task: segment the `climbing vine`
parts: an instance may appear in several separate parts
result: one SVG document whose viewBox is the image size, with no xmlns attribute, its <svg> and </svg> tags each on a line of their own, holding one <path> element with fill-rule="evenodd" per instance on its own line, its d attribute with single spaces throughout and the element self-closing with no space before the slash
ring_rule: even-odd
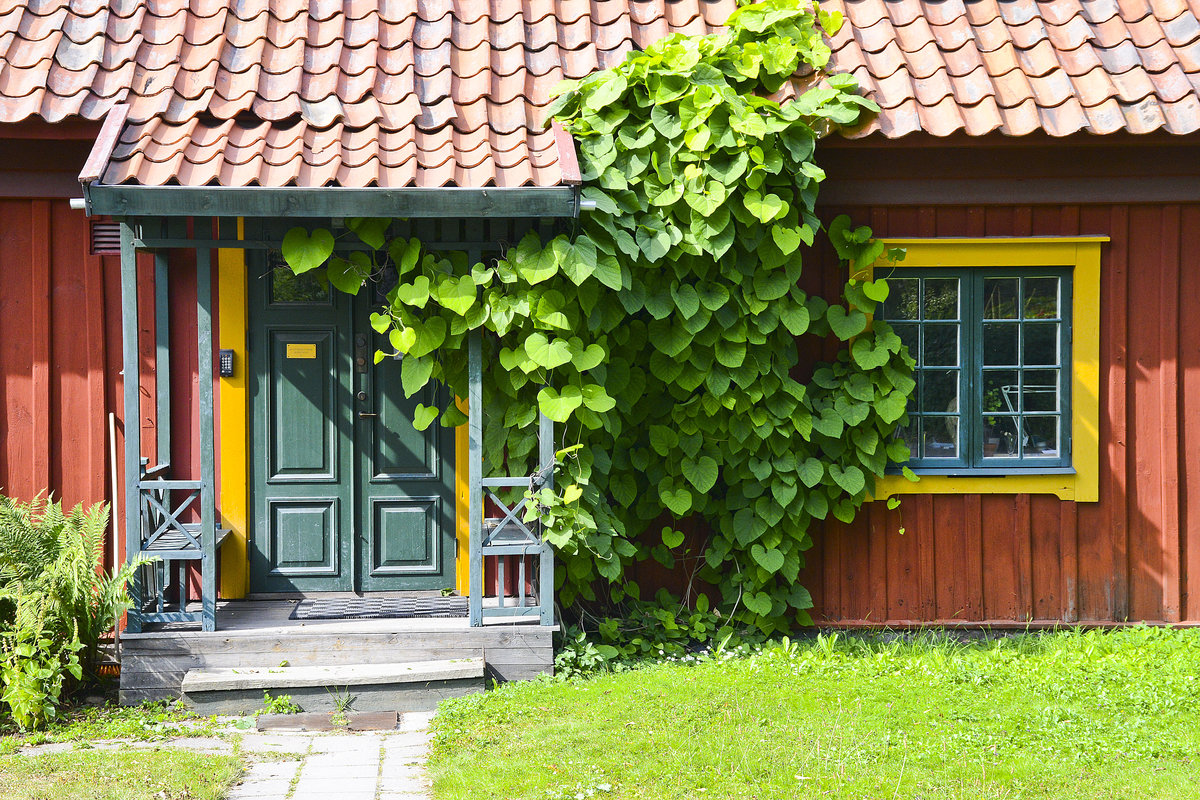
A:
<svg viewBox="0 0 1200 800">
<path fill-rule="evenodd" d="M 770 632 L 806 621 L 811 596 L 797 581 L 814 519 L 851 520 L 889 462 L 904 462 L 909 452 L 893 435 L 914 387 L 913 362 L 890 327 L 869 317 L 889 292 L 885 280 L 866 281 L 864 268 L 888 254 L 867 230 L 838 217 L 825 232 L 850 271 L 839 303 L 801 291 L 802 246 L 812 245 L 822 228 L 814 209 L 823 172 L 813 161 L 817 138 L 878 108 L 857 93 L 853 76 L 824 72 L 841 16 L 797 0 L 767 0 L 735 10 L 724 33 L 700 37 L 670 36 L 581 81 L 566 84 L 551 109 L 578 143 L 584 198 L 595 202 L 572 233 L 544 241 L 532 232 L 494 261 L 471 264 L 463 253 L 432 253 L 416 239 L 389 238 L 390 220 L 348 220 L 347 228 L 371 249 L 337 257 L 331 231 L 294 229 L 284 238 L 283 254 L 295 273 L 320 270 L 334 287 L 353 294 L 387 262 L 400 277 L 371 323 L 402 355 L 402 390 L 410 397 L 433 379 L 466 397 L 468 331 L 484 330 L 485 471 L 536 472 L 536 418 L 539 408 L 558 423 L 560 494 L 545 489 L 530 498 L 565 568 L 558 571 L 562 602 L 648 603 L 626 575 L 631 564 L 651 556 L 669 567 L 685 552 L 680 520 L 702 517 L 708 537 L 691 562 L 695 578 L 716 589 L 717 596 L 691 597 L 698 609 Z M 453 403 L 444 408 L 417 406 L 416 427 L 462 424 L 466 415 Z M 831 338 L 841 343 L 836 356 L 800 381 L 800 349 L 812 350 Z M 787 103 L 774 99 L 795 75 L 809 74 L 805 87 Z"/>
</svg>

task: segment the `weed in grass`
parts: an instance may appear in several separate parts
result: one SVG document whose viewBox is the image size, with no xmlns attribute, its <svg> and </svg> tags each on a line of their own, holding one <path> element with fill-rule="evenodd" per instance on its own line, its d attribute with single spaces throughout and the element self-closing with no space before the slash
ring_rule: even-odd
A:
<svg viewBox="0 0 1200 800">
<path fill-rule="evenodd" d="M 271 714 L 288 715 L 300 713 L 303 709 L 293 702 L 290 695 L 286 695 L 272 696 L 269 691 L 264 693 L 264 708 L 256 712 L 256 716 L 263 714 Z"/>
<path fill-rule="evenodd" d="M 435 721 L 431 766 L 439 798 L 574 797 L 591 786 L 610 785 L 612 798 L 819 798 L 1130 798 L 1200 798 L 1200 631 L 1139 628 L 1108 632 L 1065 632 L 968 643 L 935 636 L 855 638 L 832 636 L 722 652 L 691 666 L 667 664 L 593 678 L 506 685 L 491 693 L 444 702 Z"/>
</svg>

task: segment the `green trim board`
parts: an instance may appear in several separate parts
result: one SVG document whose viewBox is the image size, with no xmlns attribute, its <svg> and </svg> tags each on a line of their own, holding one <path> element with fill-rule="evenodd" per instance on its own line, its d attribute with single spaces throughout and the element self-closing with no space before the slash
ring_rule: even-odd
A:
<svg viewBox="0 0 1200 800">
<path fill-rule="evenodd" d="M 300 217 L 481 218 L 570 218 L 578 216 L 580 208 L 579 187 L 398 188 L 290 187 L 204 187 L 83 184 L 87 215 L 174 217 L 188 216 L 289 218 Z"/>
<path fill-rule="evenodd" d="M 1072 285 L 1070 375 L 1072 467 L 1047 468 L 1040 471 L 982 470 L 972 474 L 924 474 L 916 484 L 899 475 L 889 475 L 876 482 L 874 498 L 881 499 L 900 494 L 1052 494 L 1064 500 L 1093 503 L 1099 499 L 1100 281 L 1103 244 L 1110 239 L 1106 236 L 1082 236 L 1078 237 L 1033 237 L 886 239 L 887 246 L 905 248 L 907 256 L 897 264 L 882 259 L 858 277 L 889 276 L 901 270 L 940 268 L 951 270 L 975 267 L 1016 269 L 1027 267 L 1043 269 L 1057 267 L 1070 270 Z"/>
</svg>

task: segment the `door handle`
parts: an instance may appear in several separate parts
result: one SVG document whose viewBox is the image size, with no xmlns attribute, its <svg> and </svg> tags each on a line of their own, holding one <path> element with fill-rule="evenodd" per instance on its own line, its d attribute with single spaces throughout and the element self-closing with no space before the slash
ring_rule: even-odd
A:
<svg viewBox="0 0 1200 800">
<path fill-rule="evenodd" d="M 359 412 L 358 416 L 360 419 L 371 418 L 377 418 L 381 415 L 379 413 L 365 412 Z"/>
</svg>

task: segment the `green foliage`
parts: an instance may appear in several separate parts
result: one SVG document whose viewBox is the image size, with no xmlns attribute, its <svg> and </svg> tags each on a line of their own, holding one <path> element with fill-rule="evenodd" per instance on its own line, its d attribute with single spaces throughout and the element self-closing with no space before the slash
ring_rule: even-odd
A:
<svg viewBox="0 0 1200 800">
<path fill-rule="evenodd" d="M 126 565 L 114 576 L 106 576 L 101 567 L 104 537 L 108 522 L 108 510 L 102 504 L 64 514 L 61 505 L 41 497 L 27 504 L 0 495 L 0 675 L 4 681 L 3 701 L 21 728 L 38 727 L 54 718 L 68 680 L 79 681 L 96 663 L 99 640 L 129 606 L 125 587 L 137 565 Z"/>
<path fill-rule="evenodd" d="M 700 37 L 669 36 L 611 68 L 565 86 L 551 109 L 578 142 L 585 197 L 597 208 L 581 217 L 576 234 L 543 241 L 531 233 L 494 262 L 470 265 L 462 253 L 434 254 L 415 239 L 386 239 L 386 221 L 353 220 L 347 226 L 374 254 L 355 253 L 357 266 L 345 287 L 337 260 L 326 267 L 332 284 L 352 292 L 387 259 L 400 278 L 372 324 L 404 358 L 403 389 L 410 397 L 431 379 L 447 384 L 459 396 L 467 396 L 466 338 L 473 329 L 484 335 L 485 473 L 527 474 L 548 466 L 534 463 L 537 409 L 556 421 L 569 454 L 559 465 L 560 482 L 574 497 L 539 491 L 533 510 L 564 561 L 558 575 L 560 599 L 621 603 L 638 597 L 637 586 L 624 580 L 628 566 L 653 554 L 665 563 L 674 547 L 641 537 L 665 518 L 703 517 L 713 533 L 691 565 L 695 577 L 718 588 L 714 619 L 739 621 L 768 633 L 808 621 L 809 594 L 796 584 L 814 520 L 851 520 L 889 461 L 906 461 L 907 449 L 891 435 L 906 416 L 913 362 L 888 324 L 867 322 L 888 286 L 853 278 L 883 254 L 883 245 L 842 217 L 830 224 L 829 238 L 851 272 L 840 304 L 801 291 L 802 251 L 821 230 L 814 206 L 824 173 L 812 160 L 817 138 L 877 107 L 857 93 L 853 77 L 824 72 L 840 17 L 798 0 L 767 0 L 735 11 L 725 33 Z M 296 230 L 283 254 L 299 273 L 327 254 L 333 234 Z M 797 336 L 808 352 L 828 351 L 821 338 L 837 342 L 836 356 L 802 382 Z M 418 407 L 416 426 L 461 424 L 461 411 Z M 818 77 L 786 104 L 769 97 L 800 70 Z"/>
<path fill-rule="evenodd" d="M 292 697 L 289 695 L 272 696 L 269 691 L 264 693 L 264 708 L 258 713 L 287 715 L 300 713 L 303 709 L 292 701 Z"/>
</svg>

